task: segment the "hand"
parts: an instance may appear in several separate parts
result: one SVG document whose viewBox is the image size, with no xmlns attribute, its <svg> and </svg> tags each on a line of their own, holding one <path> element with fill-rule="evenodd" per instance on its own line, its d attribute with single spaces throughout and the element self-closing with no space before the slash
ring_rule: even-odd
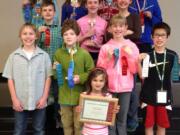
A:
<svg viewBox="0 0 180 135">
<path fill-rule="evenodd" d="M 131 47 L 127 46 L 129 45 L 125 45 L 121 48 L 129 55 L 133 54 L 132 53 L 132 51 Z"/>
<path fill-rule="evenodd" d="M 86 39 L 86 44 L 87 46 L 91 46 L 96 47 L 96 45 L 94 41 L 95 40 L 88 39 L 87 41 Z"/>
<path fill-rule="evenodd" d="M 22 112 L 23 110 L 23 106 L 21 102 L 18 98 L 16 98 L 12 100 L 13 104 L 13 108 L 15 111 Z"/>
<path fill-rule="evenodd" d="M 114 114 L 115 112 L 117 115 L 118 111 L 119 113 L 120 107 L 118 104 L 117 106 L 114 110 Z"/>
<path fill-rule="evenodd" d="M 75 111 L 78 113 L 80 113 L 82 111 L 82 107 L 79 105 L 75 107 Z"/>
<path fill-rule="evenodd" d="M 95 35 L 95 30 L 96 29 L 93 28 L 89 29 L 89 30 L 85 35 L 86 38 L 88 38 L 94 35 Z"/>
<path fill-rule="evenodd" d="M 43 109 L 45 106 L 47 102 L 47 99 L 43 97 L 41 97 L 38 101 L 36 105 L 36 108 L 39 109 Z"/>
<path fill-rule="evenodd" d="M 56 69 L 56 65 L 59 64 L 56 60 L 53 64 L 52 68 L 55 70 Z"/>
<path fill-rule="evenodd" d="M 110 60 L 112 58 L 113 54 L 114 53 L 112 49 L 109 49 L 108 52 L 108 60 Z"/>
<path fill-rule="evenodd" d="M 40 26 L 38 29 L 39 32 L 42 33 L 40 32 L 45 32 L 47 28 L 46 26 Z"/>
<path fill-rule="evenodd" d="M 144 15 L 149 18 L 151 19 L 152 17 L 152 13 L 149 11 L 144 11 Z"/>
<path fill-rule="evenodd" d="M 25 5 L 30 3 L 30 1 L 28 0 L 22 0 L 22 5 Z"/>
<path fill-rule="evenodd" d="M 80 83 L 80 79 L 79 75 L 74 75 L 73 81 L 74 79 L 74 84 L 79 84 Z"/>
<path fill-rule="evenodd" d="M 35 10 L 36 14 L 40 15 L 41 13 L 41 8 L 40 7 L 36 7 Z"/>
<path fill-rule="evenodd" d="M 140 55 L 139 53 L 138 60 L 140 64 L 144 58 L 149 54 L 146 53 L 141 53 Z"/>
<path fill-rule="evenodd" d="M 127 30 L 125 34 L 125 36 L 130 35 L 132 35 L 134 32 L 131 30 Z"/>
</svg>

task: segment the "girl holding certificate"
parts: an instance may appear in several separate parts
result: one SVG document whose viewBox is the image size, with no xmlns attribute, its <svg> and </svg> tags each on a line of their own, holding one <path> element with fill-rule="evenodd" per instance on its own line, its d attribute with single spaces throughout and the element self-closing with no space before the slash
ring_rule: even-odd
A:
<svg viewBox="0 0 180 135">
<path fill-rule="evenodd" d="M 105 69 L 104 68 L 96 67 L 98 68 L 94 68 L 90 73 L 87 80 L 87 91 L 83 93 L 82 94 L 99 97 L 107 97 L 112 98 L 112 96 L 108 91 L 108 76 Z M 102 125 L 90 123 L 84 123 L 82 131 L 82 135 L 92 135 L 93 132 L 93 135 L 108 135 L 108 126 L 106 125 Z M 119 110 L 119 106 L 117 106 L 117 107 L 114 111 L 116 114 Z M 78 106 L 76 110 L 79 112 L 80 112 L 81 108 Z"/>
</svg>

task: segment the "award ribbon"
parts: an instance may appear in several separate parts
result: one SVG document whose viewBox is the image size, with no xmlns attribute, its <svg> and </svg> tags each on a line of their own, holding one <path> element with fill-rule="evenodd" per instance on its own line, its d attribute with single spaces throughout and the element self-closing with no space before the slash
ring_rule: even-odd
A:
<svg viewBox="0 0 180 135">
<path fill-rule="evenodd" d="M 113 50 L 114 58 L 115 56 L 114 68 L 116 66 L 117 62 L 119 59 L 119 54 L 120 56 L 119 50 L 120 49 L 116 48 Z"/>
<path fill-rule="evenodd" d="M 31 4 L 27 3 L 29 4 L 25 4 L 24 7 L 24 18 L 26 23 L 30 23 L 31 21 L 31 8 L 32 10 Z"/>
<path fill-rule="evenodd" d="M 50 37 L 51 39 L 50 34 L 50 29 L 48 27 L 45 31 L 45 46 L 48 47 L 50 46 Z"/>
<path fill-rule="evenodd" d="M 127 71 L 128 65 L 127 58 L 124 56 L 123 55 L 121 59 L 122 65 L 122 74 L 123 76 L 127 75 Z"/>
<path fill-rule="evenodd" d="M 92 28 L 95 26 L 96 20 L 94 19 L 92 20 L 88 20 L 88 25 L 89 23 L 91 29 Z M 91 40 L 94 40 L 95 39 L 95 35 L 93 35 L 92 37 L 91 35 Z"/>
<path fill-rule="evenodd" d="M 62 70 L 62 66 L 59 62 L 57 65 L 56 63 L 56 71 L 58 84 L 59 87 L 63 85 L 63 81 Z"/>
<path fill-rule="evenodd" d="M 69 63 L 68 72 L 67 81 L 68 79 L 68 87 L 70 88 L 74 88 L 74 79 L 73 81 L 74 77 L 73 75 L 74 69 L 74 63 L 73 56 L 76 51 L 75 49 L 71 48 L 70 51 L 70 55 L 71 59 Z"/>
<path fill-rule="evenodd" d="M 71 0 L 71 4 L 73 8 L 73 11 L 71 15 L 70 14 L 70 19 L 74 19 L 75 21 L 76 17 L 76 5 L 78 1 L 76 0 Z"/>
<path fill-rule="evenodd" d="M 145 59 L 143 61 L 142 76 L 143 77 L 148 77 L 149 69 L 149 62 L 150 56 L 148 55 L 146 55 Z"/>
</svg>

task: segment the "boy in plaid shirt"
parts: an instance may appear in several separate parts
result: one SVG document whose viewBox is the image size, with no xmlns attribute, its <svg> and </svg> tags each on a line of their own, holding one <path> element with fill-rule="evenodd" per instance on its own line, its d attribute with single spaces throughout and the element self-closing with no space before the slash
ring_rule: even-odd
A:
<svg viewBox="0 0 180 135">
<path fill-rule="evenodd" d="M 58 24 L 54 22 L 55 11 L 55 7 L 54 3 L 50 1 L 45 1 L 47 2 L 43 2 L 41 6 L 41 14 L 44 20 L 44 24 L 38 28 L 39 32 L 41 33 L 40 36 L 39 42 L 38 44 L 40 48 L 41 48 L 49 54 L 52 64 L 53 62 L 53 57 L 55 53 L 58 48 L 61 48 L 62 40 L 61 33 L 61 29 L 60 25 L 56 25 Z M 59 106 L 57 101 L 58 99 L 58 89 L 57 80 L 56 80 L 52 78 L 51 89 L 51 94 L 49 98 L 49 104 L 53 104 L 51 103 L 54 102 L 55 110 L 55 119 L 57 123 L 58 121 L 58 112 Z M 60 126 L 56 125 L 57 128 Z M 53 94 L 53 99 L 52 97 Z"/>
</svg>

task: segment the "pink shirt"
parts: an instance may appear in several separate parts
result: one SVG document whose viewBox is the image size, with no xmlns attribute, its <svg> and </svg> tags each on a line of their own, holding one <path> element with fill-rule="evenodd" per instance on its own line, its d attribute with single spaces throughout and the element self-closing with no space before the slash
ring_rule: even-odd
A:
<svg viewBox="0 0 180 135">
<path fill-rule="evenodd" d="M 108 74 L 109 91 L 111 92 L 118 93 L 125 92 L 131 92 L 134 85 L 134 80 L 133 76 L 137 71 L 137 61 L 139 53 L 139 51 L 135 44 L 131 41 L 127 39 L 127 40 L 125 39 L 121 42 L 117 42 L 112 39 L 109 41 L 104 45 L 102 47 L 99 53 L 98 61 L 97 62 L 97 66 L 105 68 Z M 119 58 L 115 67 L 114 66 L 115 60 L 114 56 L 110 57 L 109 57 L 108 53 L 109 51 L 113 51 L 116 48 L 120 50 L 120 54 Z M 122 75 L 122 70 L 121 57 L 124 56 L 127 58 L 128 66 L 127 71 L 127 75 Z M 128 54 L 121 50 L 122 46 L 125 46 L 123 45 L 128 45 L 132 50 L 132 54 L 129 56 Z"/>
<path fill-rule="evenodd" d="M 87 39 L 86 39 L 81 43 L 81 47 L 85 49 L 90 52 L 99 52 L 99 51 L 101 47 L 103 42 L 103 38 L 105 34 L 107 25 L 107 22 L 99 16 L 98 15 L 95 19 L 95 23 L 94 27 L 95 31 L 95 35 L 93 37 L 94 42 L 95 40 L 96 46 L 97 47 L 93 47 L 87 46 Z M 89 30 L 91 26 L 90 25 L 89 20 L 90 20 L 87 14 L 86 16 L 85 16 L 81 18 L 77 21 L 80 27 L 81 31 L 79 36 L 82 36 L 86 34 Z"/>
<path fill-rule="evenodd" d="M 108 135 L 108 126 L 104 125 L 93 124 L 89 123 L 84 123 L 82 131 L 82 135 Z M 104 96 L 107 97 L 112 98 L 112 95 L 109 93 L 108 93 Z M 83 93 L 86 94 L 86 92 Z"/>
</svg>

